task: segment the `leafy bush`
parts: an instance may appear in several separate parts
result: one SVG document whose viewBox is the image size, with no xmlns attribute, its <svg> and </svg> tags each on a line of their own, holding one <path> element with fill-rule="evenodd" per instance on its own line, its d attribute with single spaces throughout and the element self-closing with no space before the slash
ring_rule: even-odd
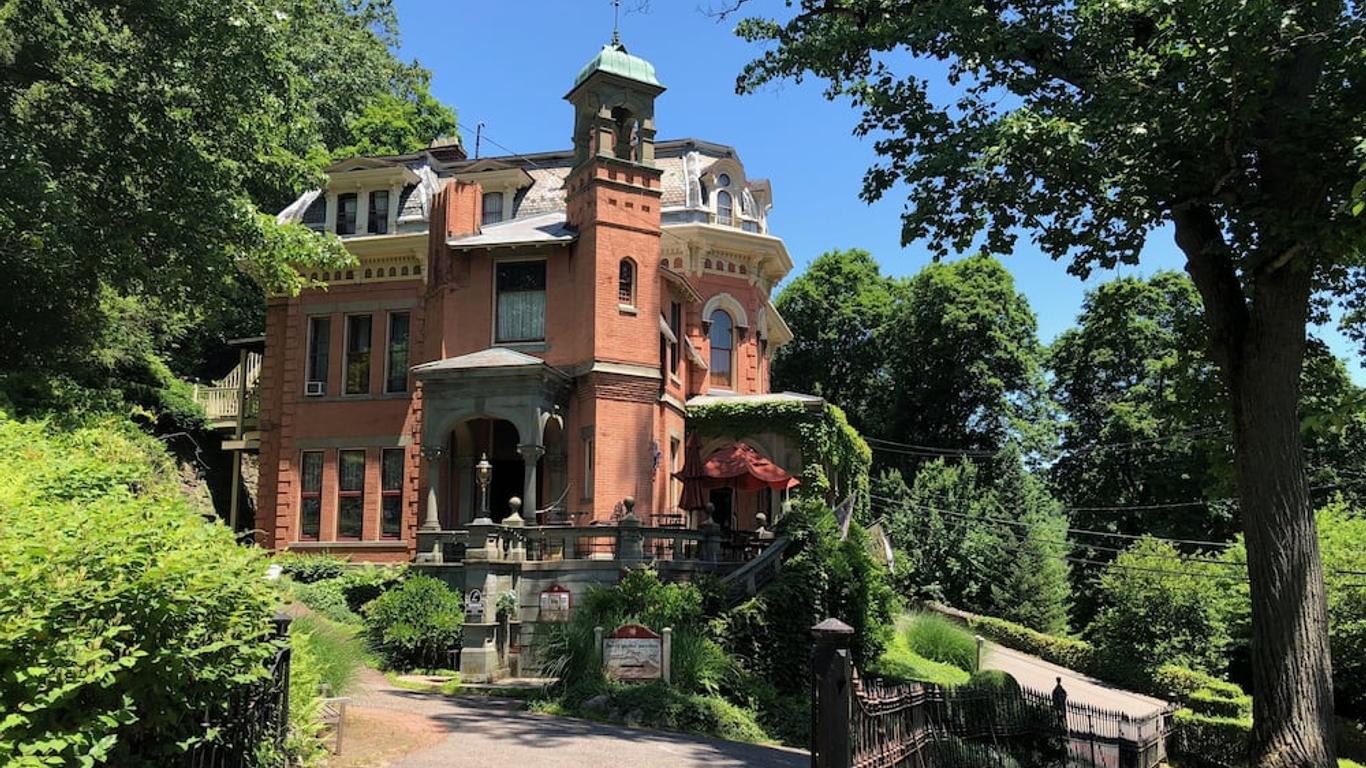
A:
<svg viewBox="0 0 1366 768">
<path fill-rule="evenodd" d="M 403 582 L 401 586 L 385 593 L 367 605 L 364 612 L 365 633 L 370 646 L 386 667 L 397 669 L 430 668 L 445 665 L 448 651 L 460 642 L 464 613 L 461 597 L 439 580 L 428 576 L 416 576 Z"/>
<path fill-rule="evenodd" d="M 718 696 L 687 693 L 662 682 L 643 684 L 614 684 L 606 687 L 600 698 L 577 702 L 571 711 L 579 711 L 613 720 L 624 720 L 633 724 L 704 734 L 735 741 L 762 743 L 772 741 L 756 721 L 753 711 L 727 701 Z"/>
<path fill-rule="evenodd" d="M 1249 750 L 1252 723 L 1250 718 L 1238 718 L 1220 717 L 1200 714 L 1187 709 L 1178 709 L 1174 716 L 1175 733 L 1174 750 L 1182 765 L 1209 766 L 1243 765 Z"/>
<path fill-rule="evenodd" d="M 399 585 L 407 575 L 407 566 L 403 564 L 381 566 L 371 565 L 356 567 L 349 570 L 339 579 L 341 591 L 348 609 L 355 613 L 360 613 L 365 605 L 387 591 Z"/>
<path fill-rule="evenodd" d="M 867 668 L 870 676 L 900 681 L 914 681 L 932 683 L 947 687 L 968 682 L 969 672 L 955 666 L 930 660 L 915 652 L 908 643 L 906 630 L 909 617 L 898 617 L 896 631 L 881 657 Z"/>
<path fill-rule="evenodd" d="M 1203 689 L 1226 698 L 1242 696 L 1244 691 L 1235 684 L 1222 680 L 1207 673 L 1173 664 L 1166 664 L 1157 668 L 1152 679 L 1152 692 L 1162 697 L 1179 701 L 1185 701 L 1193 694 Z"/>
<path fill-rule="evenodd" d="M 42 422 L 18 422 L 0 412 L 0 659 L 0 727 L 0 764 L 15 764 L 23 754 L 28 764 L 158 766 L 181 760 L 189 744 L 204 736 L 203 717 L 222 717 L 222 707 L 235 690 L 259 682 L 275 646 L 268 639 L 275 595 L 263 576 L 267 564 L 258 551 L 237 546 L 230 531 L 195 514 L 180 495 L 179 479 L 161 444 L 120 419 L 97 420 L 63 433 Z"/>
<path fill-rule="evenodd" d="M 314 582 L 293 585 L 291 592 L 294 599 L 320 614 L 334 621 L 349 624 L 359 624 L 361 620 L 359 615 L 352 611 L 345 597 L 343 579 L 327 579 Z"/>
<path fill-rule="evenodd" d="M 348 563 L 346 559 L 329 555 L 317 554 L 284 553 L 276 556 L 275 562 L 280 565 L 283 573 L 296 582 L 307 584 L 330 579 L 340 578 L 347 571 Z"/>
<path fill-rule="evenodd" d="M 1088 671 L 1093 667 L 1094 648 L 1085 641 L 1042 633 L 1019 624 L 993 617 L 977 615 L 933 604 L 926 604 L 929 609 L 963 620 L 971 630 L 987 637 L 1004 646 L 1027 653 L 1075 670 Z"/>
<path fill-rule="evenodd" d="M 1210 716 L 1243 719 L 1251 718 L 1252 713 L 1252 697 L 1245 695 L 1241 695 L 1229 697 L 1207 689 L 1199 689 L 1189 695 L 1185 702 L 1186 706 L 1196 713 Z"/>
<path fill-rule="evenodd" d="M 977 670 L 977 650 L 975 638 L 960 626 L 939 615 L 931 613 L 922 613 L 911 616 L 898 629 L 904 636 L 908 647 L 917 654 L 930 660 L 950 665 L 969 672 Z"/>
<path fill-rule="evenodd" d="M 1222 669 L 1226 662 L 1226 651 L 1231 642 L 1229 623 L 1232 570 L 1215 565 L 1182 560 L 1179 553 L 1170 543 L 1144 538 L 1119 555 L 1100 577 L 1098 597 L 1101 607 L 1087 632 L 1096 649 L 1096 671 L 1110 681 L 1143 688 L 1161 664 L 1173 663 L 1208 672 Z"/>
<path fill-rule="evenodd" d="M 323 660 L 312 633 L 304 630 L 296 619 L 290 630 L 291 656 L 289 690 L 288 730 L 285 745 L 285 753 L 290 765 L 315 765 L 326 753 L 321 737 L 323 726 L 321 719 L 322 697 L 320 690 L 323 679 Z M 273 761 L 262 759 L 260 764 L 267 765 Z"/>
</svg>

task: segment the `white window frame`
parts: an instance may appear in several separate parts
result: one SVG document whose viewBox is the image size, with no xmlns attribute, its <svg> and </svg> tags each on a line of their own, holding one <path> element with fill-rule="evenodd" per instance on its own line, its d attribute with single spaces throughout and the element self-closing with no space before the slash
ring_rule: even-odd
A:
<svg viewBox="0 0 1366 768">
<path fill-rule="evenodd" d="M 548 343 L 549 325 L 549 311 L 550 307 L 548 257 L 542 256 L 505 256 L 491 259 L 490 282 L 491 309 L 490 318 L 490 345 L 502 347 L 543 347 Z M 546 316 L 541 339 L 535 340 L 500 342 L 498 338 L 498 302 L 497 273 L 499 265 L 507 263 L 537 262 L 543 262 L 546 276 L 545 296 L 546 300 Z"/>
</svg>

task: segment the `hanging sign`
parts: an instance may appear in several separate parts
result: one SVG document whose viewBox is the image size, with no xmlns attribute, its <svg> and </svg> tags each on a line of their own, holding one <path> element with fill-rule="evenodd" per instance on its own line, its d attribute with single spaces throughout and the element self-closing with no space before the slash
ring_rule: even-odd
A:
<svg viewBox="0 0 1366 768">
<path fill-rule="evenodd" d="M 661 679 L 663 670 L 663 645 L 661 636 L 643 625 L 626 623 L 614 631 L 605 641 L 604 664 L 609 678 L 621 681 L 641 681 Z"/>
<path fill-rule="evenodd" d="M 539 611 L 539 620 L 545 622 L 568 622 L 571 605 L 571 591 L 559 584 L 553 584 L 540 594 Z"/>
</svg>

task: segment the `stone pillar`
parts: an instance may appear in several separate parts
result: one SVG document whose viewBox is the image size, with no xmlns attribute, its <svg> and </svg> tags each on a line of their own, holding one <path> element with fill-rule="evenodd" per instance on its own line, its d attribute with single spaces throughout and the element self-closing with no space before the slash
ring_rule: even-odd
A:
<svg viewBox="0 0 1366 768">
<path fill-rule="evenodd" d="M 518 450 L 524 460 L 524 491 L 522 497 L 523 508 L 527 515 L 534 515 L 537 508 L 537 462 L 545 451 L 543 445 L 533 444 L 523 444 L 518 446 Z"/>
<path fill-rule="evenodd" d="M 455 482 L 450 492 L 456 497 L 453 505 L 456 518 L 455 527 L 459 527 L 474 519 L 474 505 L 478 503 L 477 496 L 478 490 L 474 475 L 475 456 L 470 455 L 457 455 L 453 460 Z"/>
<path fill-rule="evenodd" d="M 388 233 L 393 234 L 397 232 L 397 222 L 399 210 L 399 202 L 402 189 L 402 185 L 394 184 L 389 188 L 389 206 L 387 214 Z"/>
<path fill-rule="evenodd" d="M 360 190 L 357 194 L 357 218 L 355 231 L 357 235 L 369 234 L 369 207 L 370 191 L 366 190 Z"/>
<path fill-rule="evenodd" d="M 437 531 L 442 530 L 439 515 L 439 490 L 441 470 L 441 458 L 445 452 L 444 446 L 435 445 L 423 446 L 422 453 L 427 462 L 427 475 L 428 487 L 425 517 L 420 527 L 421 531 Z"/>
<path fill-rule="evenodd" d="M 332 191 L 324 191 L 323 193 L 325 200 L 325 219 L 324 223 L 325 231 L 329 233 L 335 233 L 338 213 L 338 205 L 337 194 Z"/>
<path fill-rule="evenodd" d="M 634 514 L 635 499 L 628 496 L 623 503 L 627 512 L 618 523 L 618 535 L 617 558 L 624 561 L 636 561 L 644 559 L 643 538 L 640 521 Z"/>
<path fill-rule="evenodd" d="M 549 497 L 542 502 L 548 505 L 558 502 L 564 494 L 567 487 L 567 456 L 561 452 L 547 453 L 544 460 L 548 481 L 547 486 L 549 493 Z"/>
</svg>

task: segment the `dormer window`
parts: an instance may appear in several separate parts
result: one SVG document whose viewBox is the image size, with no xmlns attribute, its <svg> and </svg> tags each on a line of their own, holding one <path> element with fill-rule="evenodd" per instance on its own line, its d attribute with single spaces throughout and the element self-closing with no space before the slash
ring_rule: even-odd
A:
<svg viewBox="0 0 1366 768">
<path fill-rule="evenodd" d="M 716 196 L 716 214 L 717 222 L 724 225 L 731 225 L 733 221 L 733 200 L 732 196 L 728 191 L 720 190 Z M 722 178 L 726 178 L 723 174 Z"/>
<path fill-rule="evenodd" d="M 336 235 L 353 235 L 356 231 L 358 200 L 356 192 L 337 195 Z"/>
<path fill-rule="evenodd" d="M 389 192 L 385 190 L 377 190 L 369 194 L 368 226 L 367 231 L 371 234 L 388 234 L 389 205 Z"/>
<path fill-rule="evenodd" d="M 724 188 L 730 186 L 730 178 L 728 174 L 722 173 L 717 178 L 717 182 L 719 187 Z"/>
<path fill-rule="evenodd" d="M 482 209 L 481 224 L 484 225 L 494 224 L 503 220 L 504 204 L 504 196 L 502 192 L 485 192 L 482 197 Z"/>
</svg>

